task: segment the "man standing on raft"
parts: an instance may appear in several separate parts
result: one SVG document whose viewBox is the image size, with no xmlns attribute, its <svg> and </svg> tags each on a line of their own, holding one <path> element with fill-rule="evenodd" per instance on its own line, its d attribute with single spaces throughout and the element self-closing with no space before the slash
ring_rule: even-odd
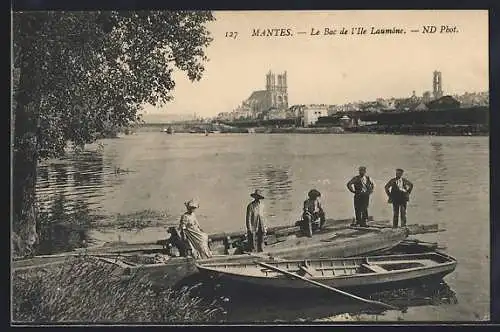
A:
<svg viewBox="0 0 500 332">
<path fill-rule="evenodd" d="M 366 167 L 362 166 L 359 169 L 359 175 L 354 176 L 347 184 L 348 190 L 354 194 L 354 206 L 355 212 L 356 224 L 363 227 L 367 227 L 368 215 L 369 197 L 373 192 L 374 188 L 374 184 L 368 175 L 366 175 Z"/>
<path fill-rule="evenodd" d="M 248 204 L 246 212 L 246 224 L 248 240 L 248 250 L 252 251 L 263 252 L 263 247 L 264 237 L 267 232 L 266 221 L 264 215 L 264 205 L 262 201 L 264 197 L 259 189 L 256 189 L 250 196 L 254 198 L 252 202 Z"/>
</svg>

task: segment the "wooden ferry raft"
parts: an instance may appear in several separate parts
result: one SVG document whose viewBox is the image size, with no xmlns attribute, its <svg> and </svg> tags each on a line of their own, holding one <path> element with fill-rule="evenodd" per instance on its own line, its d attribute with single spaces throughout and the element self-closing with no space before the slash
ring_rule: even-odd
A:
<svg viewBox="0 0 500 332">
<path fill-rule="evenodd" d="M 351 219 L 335 220 L 329 219 L 325 225 L 325 229 L 309 238 L 301 236 L 299 228 L 294 226 L 281 226 L 268 229 L 267 244 L 262 254 L 267 257 L 296 258 L 307 256 L 322 257 L 326 256 L 335 257 L 345 257 L 359 255 L 374 251 L 387 249 L 402 242 L 407 235 L 440 231 L 436 225 L 409 225 L 407 233 L 402 229 L 387 229 L 388 221 L 382 222 L 369 222 L 369 227 L 360 229 L 350 227 Z M 37 256 L 12 262 L 12 267 L 14 271 L 48 267 L 55 264 L 63 263 L 67 257 L 82 255 L 96 256 L 108 259 L 118 257 L 155 256 L 159 254 L 165 257 L 164 240 L 157 243 L 126 244 L 111 245 L 82 249 L 60 254 Z M 210 260 L 215 261 L 238 261 L 243 262 L 252 258 L 248 255 L 224 255 L 228 243 L 232 245 L 245 235 L 241 232 L 215 234 L 211 235 L 211 245 L 216 256 Z M 169 257 L 168 265 L 178 270 L 195 271 L 192 258 L 175 257 Z M 165 272 L 165 263 L 156 266 Z M 234 254 L 234 247 L 229 249 Z M 143 265 L 134 263 L 133 266 Z"/>
</svg>

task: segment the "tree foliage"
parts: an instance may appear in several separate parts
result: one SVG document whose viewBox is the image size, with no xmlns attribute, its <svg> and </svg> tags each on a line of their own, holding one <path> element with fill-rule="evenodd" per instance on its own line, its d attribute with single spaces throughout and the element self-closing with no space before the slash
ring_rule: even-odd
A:
<svg viewBox="0 0 500 332">
<path fill-rule="evenodd" d="M 144 103 L 156 105 L 172 100 L 171 92 L 175 85 L 171 75 L 175 67 L 185 71 L 191 81 L 201 79 L 207 59 L 204 52 L 211 41 L 211 36 L 205 24 L 215 19 L 209 11 L 77 12 L 18 12 L 13 15 L 14 91 L 15 117 L 14 192 L 15 232 L 29 217 L 26 211 L 33 202 L 36 162 L 43 159 L 62 156 L 69 141 L 79 146 L 92 142 L 112 127 L 125 126 L 137 120 L 137 112 Z"/>
<path fill-rule="evenodd" d="M 135 120 L 138 108 L 144 103 L 156 104 L 168 102 L 172 97 L 170 92 L 174 87 L 172 72 L 175 66 L 185 71 L 191 80 L 199 80 L 204 70 L 203 64 L 207 59 L 203 50 L 212 40 L 204 24 L 214 18 L 210 12 L 185 12 L 159 11 L 155 12 L 23 12 L 14 14 L 14 62 L 24 75 L 29 75 L 30 85 L 19 92 L 17 99 L 22 99 L 26 102 L 35 102 L 34 111 L 38 119 L 37 128 L 38 151 L 40 159 L 60 156 L 68 140 L 81 144 L 90 142 L 109 124 L 120 126 Z"/>
</svg>

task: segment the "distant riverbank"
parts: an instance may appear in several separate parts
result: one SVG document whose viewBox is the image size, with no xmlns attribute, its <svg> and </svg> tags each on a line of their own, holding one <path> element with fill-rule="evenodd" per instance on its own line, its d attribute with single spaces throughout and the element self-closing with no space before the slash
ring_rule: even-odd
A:
<svg viewBox="0 0 500 332">
<path fill-rule="evenodd" d="M 161 126 L 157 124 L 152 125 L 145 125 L 139 128 L 138 131 L 145 132 L 162 132 L 164 127 L 172 126 L 175 133 L 207 134 L 209 135 L 221 133 L 233 133 L 272 134 L 333 134 L 356 133 L 408 135 L 449 136 L 489 136 L 489 127 L 484 125 L 395 125 L 391 126 L 383 125 L 375 125 L 344 128 L 339 126 L 319 127 L 256 127 L 252 128 L 230 127 L 225 127 L 214 130 L 194 129 L 178 124 Z"/>
<path fill-rule="evenodd" d="M 172 127 L 175 133 L 211 134 L 224 133 L 254 133 L 258 134 L 267 133 L 267 134 L 274 133 L 304 133 L 317 134 L 330 133 L 337 134 L 344 133 L 344 129 L 340 127 L 313 127 L 309 128 L 299 127 L 273 127 L 267 126 L 247 128 L 239 127 L 232 127 L 226 126 L 219 128 L 205 130 L 200 125 L 194 128 L 179 124 L 166 124 L 162 126 L 155 124 L 150 125 L 146 124 L 138 129 L 138 131 L 145 132 L 163 132 L 164 128 Z M 166 131 L 165 134 L 169 134 Z"/>
<path fill-rule="evenodd" d="M 475 124 L 473 125 L 375 125 L 347 128 L 346 131 L 354 133 L 364 133 L 387 134 L 405 135 L 444 136 L 489 136 L 489 126 L 485 125 L 479 125 Z"/>
</svg>

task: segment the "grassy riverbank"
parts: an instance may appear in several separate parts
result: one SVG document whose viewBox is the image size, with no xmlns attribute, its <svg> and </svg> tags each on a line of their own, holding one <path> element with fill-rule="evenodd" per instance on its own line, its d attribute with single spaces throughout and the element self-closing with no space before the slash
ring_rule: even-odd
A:
<svg viewBox="0 0 500 332">
<path fill-rule="evenodd" d="M 155 287 L 148 281 L 134 276 L 125 279 L 113 274 L 114 269 L 111 265 L 98 262 L 86 256 L 68 259 L 64 264 L 49 268 L 17 272 L 12 275 L 13 292 L 12 297 L 12 321 L 18 323 L 48 323 L 74 322 L 97 323 L 113 322 L 117 323 L 154 322 L 160 323 L 179 322 L 203 322 L 218 321 L 223 317 L 224 311 L 216 302 L 206 303 L 199 298 L 192 295 L 193 287 L 179 290 L 166 289 Z"/>
</svg>

